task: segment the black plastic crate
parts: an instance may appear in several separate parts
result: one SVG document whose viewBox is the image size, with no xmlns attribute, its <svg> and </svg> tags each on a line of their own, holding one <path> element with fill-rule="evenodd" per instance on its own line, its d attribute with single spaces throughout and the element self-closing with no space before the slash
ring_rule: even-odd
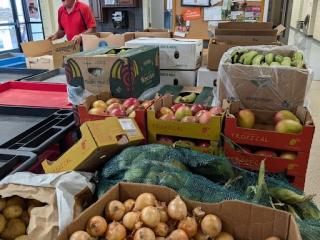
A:
<svg viewBox="0 0 320 240">
<path fill-rule="evenodd" d="M 32 116 L 46 116 L 44 119 L 13 138 L 4 143 L 0 145 L 0 148 L 12 150 L 24 151 L 29 152 L 40 153 L 46 149 L 54 144 L 59 143 L 66 135 L 69 132 L 73 129 L 75 125 L 74 116 L 72 110 L 61 110 L 39 109 L 35 108 L 31 109 L 22 108 L 15 108 L 20 111 L 26 111 L 23 116 L 28 116 L 28 114 Z M 10 111 L 14 111 L 14 107 L 12 107 Z M 0 118 L 1 116 L 1 107 L 0 109 Z M 47 115 L 48 113 L 52 113 L 48 116 Z"/>
<path fill-rule="evenodd" d="M 35 153 L 29 152 L 18 151 L 5 149 L 0 149 L 0 179 L 1 179 L 10 174 L 17 172 L 25 171 L 29 169 L 31 166 L 35 164 L 37 160 L 37 156 Z"/>
</svg>

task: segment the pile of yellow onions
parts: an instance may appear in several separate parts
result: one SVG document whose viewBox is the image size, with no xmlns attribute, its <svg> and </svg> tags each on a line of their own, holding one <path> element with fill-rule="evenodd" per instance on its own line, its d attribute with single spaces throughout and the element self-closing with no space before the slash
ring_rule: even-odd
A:
<svg viewBox="0 0 320 240">
<path fill-rule="evenodd" d="M 127 239 L 138 240 L 205 240 L 213 239 L 218 240 L 234 240 L 232 235 L 222 231 L 222 223 L 219 217 L 213 214 L 207 214 L 200 208 L 195 208 L 190 215 L 184 201 L 178 195 L 167 204 L 163 202 L 159 202 L 152 193 L 144 193 L 138 196 L 136 200 L 132 199 L 128 199 L 123 203 L 117 200 L 109 202 L 105 209 L 104 217 L 98 216 L 94 216 L 87 222 L 86 231 L 77 231 L 71 235 L 70 240 L 90 240 L 98 238 L 103 238 L 109 240 L 123 240 Z M 272 237 L 268 240 L 281 240 L 278 238 Z"/>
</svg>

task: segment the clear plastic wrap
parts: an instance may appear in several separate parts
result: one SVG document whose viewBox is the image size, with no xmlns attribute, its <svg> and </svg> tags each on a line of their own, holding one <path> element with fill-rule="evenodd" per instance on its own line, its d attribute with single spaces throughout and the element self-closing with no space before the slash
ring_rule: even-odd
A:
<svg viewBox="0 0 320 240">
<path fill-rule="evenodd" d="M 257 109 L 272 110 L 293 109 L 297 106 L 304 105 L 305 99 L 309 90 L 312 78 L 312 71 L 306 63 L 307 68 L 303 69 L 292 67 L 278 66 L 274 67 L 268 66 L 256 66 L 231 63 L 231 55 L 233 51 L 244 48 L 249 50 L 254 50 L 261 54 L 273 53 L 291 57 L 298 49 L 294 46 L 283 46 L 262 45 L 258 46 L 244 46 L 231 48 L 224 54 L 220 62 L 219 68 L 218 85 L 218 97 L 220 105 L 224 99 L 236 99 L 241 101 L 242 107 L 246 108 Z"/>
</svg>

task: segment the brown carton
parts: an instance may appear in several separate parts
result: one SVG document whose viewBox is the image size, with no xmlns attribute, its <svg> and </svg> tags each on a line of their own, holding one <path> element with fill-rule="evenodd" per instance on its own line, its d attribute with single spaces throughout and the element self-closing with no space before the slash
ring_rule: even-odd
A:
<svg viewBox="0 0 320 240">
<path fill-rule="evenodd" d="M 273 236 L 277 236 L 284 240 L 302 240 L 298 227 L 293 217 L 288 213 L 261 206 L 238 201 L 226 201 L 215 204 L 203 203 L 185 200 L 189 210 L 191 210 L 196 207 L 201 207 L 207 214 L 211 213 L 216 215 L 222 220 L 223 230 L 232 234 L 238 240 L 264 240 L 268 237 Z M 92 217 L 99 215 L 104 216 L 104 212 L 105 208 L 110 201 L 115 200 L 125 201 L 130 198 L 136 199 L 139 194 L 146 192 L 153 193 L 159 201 L 168 203 L 178 194 L 173 190 L 166 187 L 151 185 L 128 183 L 121 183 L 116 185 L 107 192 L 94 204 L 86 210 L 77 218 L 59 235 L 58 240 L 68 240 L 71 234 L 79 230 L 85 230 L 87 221 Z"/>
<path fill-rule="evenodd" d="M 119 47 L 124 46 L 125 42 L 134 39 L 135 36 L 134 33 L 114 34 L 110 32 L 97 32 L 99 33 L 89 34 L 82 34 L 82 38 L 83 48 L 84 51 L 91 50 L 101 46 L 110 46 Z"/>
<path fill-rule="evenodd" d="M 26 57 L 26 63 L 28 68 L 35 69 L 48 69 L 50 70 L 58 68 L 64 67 L 64 58 L 69 55 L 80 51 L 80 46 L 73 41 L 66 42 L 60 43 L 54 43 L 48 40 L 42 40 L 40 41 L 36 41 L 21 43 L 22 50 Z"/>
<path fill-rule="evenodd" d="M 144 137 L 135 121 L 133 119 L 125 118 L 119 119 L 115 117 L 110 117 L 103 120 L 93 121 L 89 121 L 83 124 L 80 128 L 83 137 L 71 148 L 57 160 L 53 162 L 47 160 L 42 163 L 43 168 L 46 173 L 55 173 L 67 171 L 95 171 L 100 167 L 112 156 L 117 152 L 130 145 L 136 145 L 143 141 Z"/>
<path fill-rule="evenodd" d="M 210 40 L 208 47 L 208 69 L 213 70 L 218 70 L 219 64 L 222 56 L 226 51 L 232 47 L 236 46 L 257 45 L 266 45 L 275 44 L 277 41 L 277 35 L 281 33 L 284 29 L 279 27 L 280 28 L 272 29 L 272 23 L 237 23 L 229 22 L 227 23 L 219 23 L 217 29 L 215 29 L 215 37 Z"/>
<path fill-rule="evenodd" d="M 234 98 L 232 99 L 240 100 L 243 108 L 277 111 L 285 109 L 294 109 L 298 106 L 303 106 L 310 81 L 310 73 L 309 69 L 301 69 L 294 67 L 269 67 L 247 65 L 237 64 L 233 64 L 226 62 L 233 50 L 231 49 L 222 56 L 221 64 L 219 68 L 218 97 L 221 103 L 225 99 Z M 248 47 L 249 50 L 256 50 L 260 53 L 268 53 L 280 54 L 283 56 L 287 56 L 291 58 L 298 49 L 294 47 L 282 46 L 284 47 L 270 46 L 255 46 L 253 47 Z"/>
</svg>

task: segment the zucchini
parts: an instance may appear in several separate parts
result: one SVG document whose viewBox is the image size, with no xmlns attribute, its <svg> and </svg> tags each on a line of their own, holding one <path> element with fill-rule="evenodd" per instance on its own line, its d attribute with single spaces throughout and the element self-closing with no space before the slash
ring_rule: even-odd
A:
<svg viewBox="0 0 320 240">
<path fill-rule="evenodd" d="M 250 51 L 245 58 L 243 64 L 246 65 L 250 65 L 252 64 L 252 60 L 258 55 L 258 52 L 254 51 Z"/>
<path fill-rule="evenodd" d="M 261 63 L 264 59 L 265 58 L 264 55 L 260 54 L 262 55 L 258 55 L 254 57 L 252 61 L 252 65 L 261 65 Z"/>
<path fill-rule="evenodd" d="M 265 62 L 270 65 L 274 60 L 274 54 L 273 53 L 269 53 L 265 55 Z"/>
</svg>

